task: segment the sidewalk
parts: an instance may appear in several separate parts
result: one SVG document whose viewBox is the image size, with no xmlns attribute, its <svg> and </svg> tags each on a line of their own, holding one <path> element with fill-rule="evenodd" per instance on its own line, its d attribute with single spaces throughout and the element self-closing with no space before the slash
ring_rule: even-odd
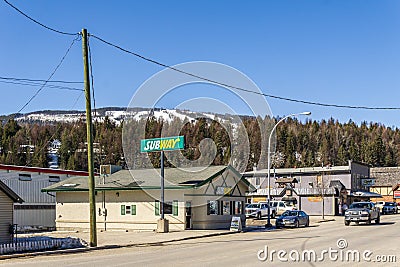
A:
<svg viewBox="0 0 400 267">
<path fill-rule="evenodd" d="M 106 231 L 97 231 L 97 243 L 98 247 L 117 246 L 125 247 L 126 246 L 140 246 L 157 244 L 162 243 L 179 241 L 191 239 L 235 233 L 228 230 L 196 230 L 174 231 L 167 233 L 158 233 L 151 231 L 135 231 L 115 230 L 110 230 Z M 82 239 L 89 243 L 90 235 L 88 231 L 79 232 L 67 231 L 56 231 L 54 232 L 48 232 L 25 235 L 28 236 L 47 236 L 57 238 L 73 237 Z M 24 235 L 20 236 L 24 238 Z"/>
<path fill-rule="evenodd" d="M 155 246 L 161 244 L 208 237 L 231 234 L 238 233 L 227 230 L 197 230 L 175 231 L 167 233 L 158 233 L 151 231 L 128 231 L 111 230 L 107 231 L 98 231 L 97 236 L 97 247 L 89 247 L 44 251 L 20 253 L 16 254 L 0 255 L 0 260 L 30 256 L 43 255 L 73 253 L 82 252 L 92 250 L 106 249 L 126 247 L 145 246 Z M 44 232 L 18 235 L 19 238 L 32 237 L 70 238 L 78 238 L 85 241 L 88 244 L 90 240 L 90 235 L 88 231 L 79 232 L 77 231 L 56 231 L 52 232 Z"/>
</svg>

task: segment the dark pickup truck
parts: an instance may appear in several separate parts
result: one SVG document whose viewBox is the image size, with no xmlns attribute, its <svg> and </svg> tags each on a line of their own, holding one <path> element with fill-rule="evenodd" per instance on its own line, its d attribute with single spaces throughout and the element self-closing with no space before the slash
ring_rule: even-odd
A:
<svg viewBox="0 0 400 267">
<path fill-rule="evenodd" d="M 371 202 L 355 202 L 350 205 L 349 209 L 346 210 L 345 214 L 345 218 L 344 222 L 346 226 L 350 225 L 351 222 L 356 222 L 354 223 L 359 224 L 359 222 L 366 222 L 367 224 L 371 224 L 371 220 L 375 220 L 376 225 L 380 223 L 380 213 L 378 208 Z"/>
</svg>

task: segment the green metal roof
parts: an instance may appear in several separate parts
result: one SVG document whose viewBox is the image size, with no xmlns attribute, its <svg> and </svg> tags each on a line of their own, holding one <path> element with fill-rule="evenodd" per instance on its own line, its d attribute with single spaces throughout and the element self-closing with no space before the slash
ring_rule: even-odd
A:
<svg viewBox="0 0 400 267">
<path fill-rule="evenodd" d="M 160 189 L 160 169 L 138 169 L 136 170 L 121 170 L 108 176 L 95 176 L 95 190 L 99 191 L 118 190 L 130 190 L 153 189 Z M 182 168 L 165 168 L 164 174 L 165 180 L 165 189 L 182 189 L 200 187 L 217 177 L 227 169 L 229 169 L 239 178 L 243 177 L 234 168 L 229 165 L 227 166 L 214 166 L 204 167 Z M 43 192 L 83 191 L 88 191 L 88 176 L 75 176 L 42 189 Z M 250 185 L 246 179 L 242 178 L 246 185 Z"/>
</svg>

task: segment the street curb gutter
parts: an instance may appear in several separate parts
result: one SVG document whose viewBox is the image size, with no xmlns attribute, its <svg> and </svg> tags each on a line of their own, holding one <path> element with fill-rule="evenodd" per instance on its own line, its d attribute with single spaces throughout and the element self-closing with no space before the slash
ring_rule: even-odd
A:
<svg viewBox="0 0 400 267">
<path fill-rule="evenodd" d="M 154 242 L 141 243 L 121 245 L 107 245 L 95 247 L 88 247 L 78 248 L 59 250 L 42 251 L 23 253 L 14 254 L 6 255 L 0 255 L 0 261 L 2 260 L 19 258 L 40 256 L 55 255 L 64 254 L 81 253 L 99 250 L 110 249 L 124 248 L 133 247 L 158 246 L 168 243 L 178 242 L 182 241 L 198 239 L 202 238 L 218 236 L 240 233 L 241 232 L 230 232 L 215 233 L 203 235 L 188 237 L 180 238 L 169 240 Z"/>
<path fill-rule="evenodd" d="M 336 219 L 327 219 L 323 220 L 320 220 L 315 223 L 322 223 L 327 222 L 336 221 Z"/>
</svg>

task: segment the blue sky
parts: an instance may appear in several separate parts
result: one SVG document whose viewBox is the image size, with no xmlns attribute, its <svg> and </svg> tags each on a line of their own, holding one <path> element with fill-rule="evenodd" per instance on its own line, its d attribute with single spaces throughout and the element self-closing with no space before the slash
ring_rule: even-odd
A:
<svg viewBox="0 0 400 267">
<path fill-rule="evenodd" d="M 66 1 L 37 0 L 33 1 L 8 0 L 13 4 L 37 20 L 51 27 L 68 32 L 77 32 L 86 27 L 89 32 L 125 48 L 170 65 L 193 61 L 212 61 L 226 64 L 242 72 L 255 82 L 264 93 L 289 98 L 333 104 L 379 107 L 400 107 L 400 1 L 341 0 L 265 1 Z M 74 37 L 56 34 L 33 23 L 1 1 L 0 6 L 0 76 L 37 79 L 46 79 L 58 63 Z M 127 106 L 136 89 L 146 80 L 162 68 L 107 46 L 92 38 L 91 42 L 96 102 L 96 107 L 113 106 Z M 311 110 L 313 120 L 334 118 L 342 122 L 353 121 L 373 121 L 400 128 L 400 111 L 357 110 L 320 107 L 266 98 L 275 116 Z M 22 112 L 50 109 L 84 109 L 85 105 L 83 97 L 74 105 L 79 93 L 45 88 Z M 176 98 L 168 97 L 159 104 L 170 109 L 188 98 L 212 96 L 223 100 L 233 107 L 239 105 L 238 99 L 222 90 L 211 86 L 191 85 L 179 89 Z M 35 92 L 36 88 L 0 83 L 2 103 L 0 107 L 0 115 L 17 112 Z M 81 43 L 77 42 L 56 74 L 54 80 L 83 81 Z"/>
</svg>

